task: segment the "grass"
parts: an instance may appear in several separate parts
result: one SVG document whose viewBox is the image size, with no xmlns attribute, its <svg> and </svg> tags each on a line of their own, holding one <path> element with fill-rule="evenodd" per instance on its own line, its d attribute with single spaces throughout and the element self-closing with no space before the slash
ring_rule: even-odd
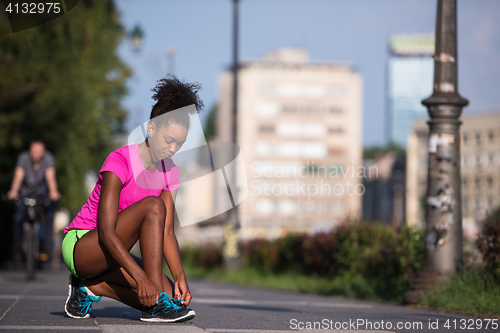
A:
<svg viewBox="0 0 500 333">
<path fill-rule="evenodd" d="M 374 278 L 368 279 L 360 275 L 344 274 L 332 279 L 325 278 L 292 273 L 278 273 L 263 272 L 254 268 L 246 268 L 236 271 L 225 272 L 220 269 L 215 269 L 208 271 L 188 265 L 183 266 L 189 278 L 201 278 L 213 281 L 251 286 L 264 287 L 325 295 L 333 295 L 361 299 L 382 301 L 389 301 L 402 302 L 402 295 L 395 294 L 388 291 L 387 280 Z"/>
<path fill-rule="evenodd" d="M 404 290 L 395 290 L 384 278 L 374 278 L 368 279 L 360 275 L 344 274 L 331 279 L 291 273 L 285 273 L 279 274 L 260 271 L 254 268 L 244 268 L 238 271 L 225 272 L 220 269 L 206 270 L 188 265 L 184 265 L 186 275 L 190 278 L 201 278 L 217 282 L 230 283 L 251 286 L 264 287 L 325 295 L 333 295 L 351 298 L 380 301 L 391 301 L 401 303 Z M 465 271 L 458 274 L 438 290 L 434 292 L 426 294 L 422 297 L 422 305 L 443 309 L 487 316 L 500 316 L 500 283 L 495 281 L 490 275 L 473 271 Z"/>
<path fill-rule="evenodd" d="M 485 273 L 481 273 L 477 271 L 463 271 L 452 278 L 449 282 L 433 293 L 429 293 L 423 296 L 423 304 L 429 306 L 449 310 L 458 311 L 489 316 L 500 316 L 500 283 L 494 280 L 493 277 Z"/>
</svg>

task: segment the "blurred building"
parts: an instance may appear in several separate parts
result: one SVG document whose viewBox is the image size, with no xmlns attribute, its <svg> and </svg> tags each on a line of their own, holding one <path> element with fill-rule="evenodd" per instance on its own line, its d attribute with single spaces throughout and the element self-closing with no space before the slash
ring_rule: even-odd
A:
<svg viewBox="0 0 500 333">
<path fill-rule="evenodd" d="M 390 54 L 387 66 L 387 105 L 388 141 L 396 144 L 402 147 L 406 147 L 406 141 L 414 120 L 420 118 L 427 116 L 427 110 L 421 103 L 422 100 L 430 96 L 433 90 L 433 75 L 434 63 L 432 56 L 434 53 L 434 36 L 430 35 L 414 34 L 403 34 L 390 36 L 389 48 Z"/>
<path fill-rule="evenodd" d="M 284 48 L 270 53 L 262 59 L 242 63 L 239 72 L 238 120 L 237 141 L 243 154 L 248 179 L 249 195 L 239 206 L 242 238 L 267 237 L 279 237 L 290 231 L 314 232 L 328 229 L 349 218 L 359 218 L 361 214 L 361 196 L 363 189 L 359 172 L 363 170 L 362 159 L 361 127 L 362 121 L 362 79 L 350 66 L 331 62 L 311 62 L 306 50 Z M 220 94 L 216 141 L 232 141 L 232 74 L 229 70 L 221 74 L 219 81 Z"/>
<path fill-rule="evenodd" d="M 405 216 L 406 202 L 405 198 L 406 176 L 406 158 L 404 154 L 399 156 L 394 152 L 388 152 L 377 157 L 375 160 L 365 160 L 365 169 L 376 169 L 376 173 L 370 173 L 367 177 L 363 179 L 363 184 L 365 188 L 365 192 L 362 199 L 363 215 L 363 221 L 374 222 L 381 222 L 394 225 L 401 225 L 405 223 Z"/>
<path fill-rule="evenodd" d="M 462 117 L 462 124 L 461 131 L 462 135 L 461 146 L 462 161 L 461 165 L 462 187 L 462 204 L 463 226 L 467 236 L 473 236 L 478 223 L 482 221 L 487 213 L 500 206 L 500 111 L 488 113 L 476 114 L 467 114 Z M 416 226 L 425 226 L 425 208 L 427 185 L 428 157 L 427 138 L 428 126 L 424 120 L 420 120 L 415 123 L 412 131 L 408 139 L 407 152 L 407 219 L 409 224 Z"/>
</svg>

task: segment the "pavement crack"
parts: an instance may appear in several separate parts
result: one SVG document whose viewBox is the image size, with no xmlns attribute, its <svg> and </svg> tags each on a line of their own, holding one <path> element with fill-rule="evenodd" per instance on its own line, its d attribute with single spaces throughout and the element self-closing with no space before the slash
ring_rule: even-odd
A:
<svg viewBox="0 0 500 333">
<path fill-rule="evenodd" d="M 4 312 L 0 318 L 0 321 L 4 318 L 9 311 L 19 302 L 21 298 L 27 294 L 33 285 L 32 284 L 28 284 L 30 285 L 27 285 L 23 292 L 19 295 L 8 309 Z"/>
<path fill-rule="evenodd" d="M 105 332 L 103 329 L 98 323 L 95 317 L 93 319 L 94 322 L 97 326 L 102 332 Z"/>
</svg>

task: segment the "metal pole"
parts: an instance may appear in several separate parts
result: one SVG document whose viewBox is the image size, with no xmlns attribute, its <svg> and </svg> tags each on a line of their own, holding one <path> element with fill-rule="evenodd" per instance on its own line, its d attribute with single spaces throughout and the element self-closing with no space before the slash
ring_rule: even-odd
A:
<svg viewBox="0 0 500 333">
<path fill-rule="evenodd" d="M 430 115 L 428 141 L 428 176 L 425 237 L 425 265 L 424 270 L 417 278 L 413 291 L 406 294 L 404 299 L 409 303 L 418 302 L 419 292 L 431 289 L 443 283 L 462 266 L 462 235 L 460 153 L 460 116 L 463 108 L 469 102 L 459 95 L 457 87 L 457 36 L 456 25 L 457 19 L 456 0 L 438 0 L 436 31 L 435 65 L 433 95 L 421 102 L 427 107 Z"/>
<path fill-rule="evenodd" d="M 225 269 L 235 269 L 239 267 L 239 259 L 240 255 L 239 250 L 239 225 L 238 206 L 234 204 L 234 199 L 233 201 L 233 207 L 230 211 L 230 215 L 228 223 L 225 227 L 224 234 L 225 234 L 224 257 L 224 265 Z M 233 75 L 232 118 L 232 139 L 235 144 L 237 144 L 237 118 L 238 96 L 238 4 L 239 0 L 233 0 L 233 38 L 232 71 Z M 237 173 L 236 163 L 234 164 L 234 168 L 231 173 L 231 184 L 233 184 L 232 190 L 237 191 L 236 185 Z M 232 195 L 233 199 L 237 193 L 233 193 Z"/>
</svg>

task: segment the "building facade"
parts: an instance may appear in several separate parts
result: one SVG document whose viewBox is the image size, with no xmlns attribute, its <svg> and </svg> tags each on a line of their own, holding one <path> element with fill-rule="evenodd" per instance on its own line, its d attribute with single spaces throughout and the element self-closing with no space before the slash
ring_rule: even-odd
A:
<svg viewBox="0 0 500 333">
<path fill-rule="evenodd" d="M 463 225 L 466 236 L 472 237 L 477 227 L 487 214 L 500 206 L 500 111 L 478 114 L 470 114 L 462 116 L 461 138 L 461 151 L 462 157 L 461 170 L 462 184 L 461 188 L 462 196 L 462 207 Z M 415 123 L 408 140 L 407 151 L 407 219 L 409 224 L 415 226 L 425 226 L 425 208 L 427 185 L 428 160 L 427 138 L 428 126 L 424 120 L 420 120 Z"/>
<path fill-rule="evenodd" d="M 362 120 L 362 79 L 348 65 L 310 62 L 307 52 L 301 49 L 279 49 L 258 60 L 242 64 L 239 71 L 239 83 L 237 130 L 237 141 L 243 155 L 248 179 L 249 196 L 238 206 L 241 224 L 241 238 L 246 239 L 258 237 L 279 237 L 291 231 L 315 232 L 326 230 L 347 219 L 361 217 L 362 180 L 359 173 L 363 169 L 361 136 Z M 219 88 L 220 94 L 217 121 L 217 141 L 232 142 L 232 72 L 226 71 L 219 77 Z"/>
<path fill-rule="evenodd" d="M 428 97 L 432 94 L 433 76 L 434 62 L 432 56 L 434 53 L 434 37 L 430 35 L 414 35 L 395 35 L 391 36 L 389 46 L 390 54 L 387 66 L 387 121 L 388 129 L 387 133 L 389 142 L 405 147 L 407 138 L 411 130 L 414 119 L 422 118 L 427 116 L 427 110 L 421 103 L 422 100 Z"/>
</svg>

